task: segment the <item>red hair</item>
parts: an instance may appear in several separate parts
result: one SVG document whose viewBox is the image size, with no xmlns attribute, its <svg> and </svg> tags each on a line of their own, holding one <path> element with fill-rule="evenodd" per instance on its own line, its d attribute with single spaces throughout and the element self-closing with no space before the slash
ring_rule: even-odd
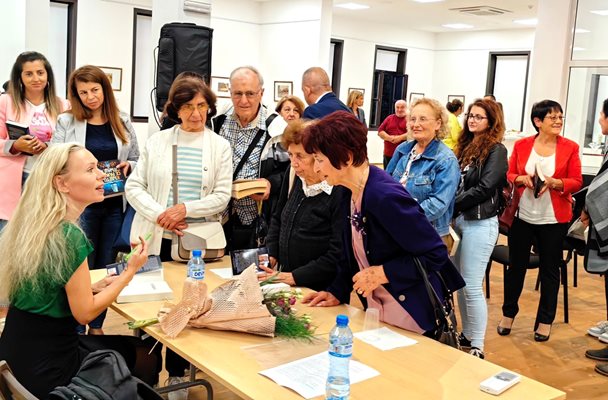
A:
<svg viewBox="0 0 608 400">
<path fill-rule="evenodd" d="M 336 111 L 320 120 L 316 123 L 306 128 L 303 135 L 303 144 L 304 148 L 307 153 L 322 153 L 328 158 L 334 168 L 339 169 L 346 165 L 351 157 L 353 166 L 361 166 L 367 159 L 367 128 L 351 113 L 344 111 Z"/>
</svg>

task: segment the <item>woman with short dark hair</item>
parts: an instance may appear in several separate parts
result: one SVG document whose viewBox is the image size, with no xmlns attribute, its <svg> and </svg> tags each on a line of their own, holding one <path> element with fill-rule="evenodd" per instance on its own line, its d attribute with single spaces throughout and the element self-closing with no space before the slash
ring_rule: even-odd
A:
<svg viewBox="0 0 608 400">
<path fill-rule="evenodd" d="M 464 110 L 464 106 L 463 102 L 459 99 L 454 99 L 446 104 L 446 107 L 449 112 L 449 129 L 448 133 L 444 139 L 443 138 L 443 143 L 451 149 L 454 149 L 456 145 L 462 130 L 462 127 L 459 122 L 458 118 Z"/>
<path fill-rule="evenodd" d="M 338 268 L 338 276 L 326 290 L 308 295 L 304 300 L 311 305 L 332 306 L 349 302 L 351 292 L 354 288 L 359 296 L 365 297 L 367 306 L 380 310 L 380 320 L 398 327 L 434 337 L 436 327 L 436 317 L 422 278 L 412 258 L 417 257 L 426 268 L 430 282 L 441 297 L 445 292 L 438 275 L 443 278 L 448 289 L 453 291 L 462 287 L 464 282 L 449 259 L 446 247 L 418 204 L 401 185 L 380 169 L 369 165 L 367 157 L 367 129 L 351 113 L 340 111 L 331 114 L 306 129 L 304 144 L 306 151 L 314 155 L 316 172 L 331 185 L 343 185 L 352 192 L 341 212 L 342 218 L 350 220 L 351 224 L 344 232 L 342 240 L 343 252 Z"/>
<path fill-rule="evenodd" d="M 538 134 L 518 140 L 515 144 L 509 162 L 508 178 L 516 187 L 520 195 L 519 207 L 509 232 L 509 251 L 510 267 L 505 271 L 503 313 L 503 317 L 497 328 L 499 335 L 509 335 L 515 317 L 519 310 L 518 301 L 522 291 L 532 243 L 536 243 L 540 261 L 540 299 L 534 325 L 534 340 L 540 342 L 549 340 L 552 323 L 555 317 L 560 281 L 560 267 L 563 255 L 562 247 L 572 215 L 572 193 L 580 189 L 582 185 L 581 163 L 578 144 L 560 135 L 564 122 L 563 110 L 560 104 L 551 100 L 544 100 L 532 105 L 531 120 Z"/>
<path fill-rule="evenodd" d="M 291 163 L 284 177 L 276 209 L 272 217 L 266 243 L 269 250 L 271 266 L 279 272 L 264 268 L 267 274 L 276 274 L 275 280 L 292 285 L 307 287 L 317 290 L 323 290 L 334 280 L 337 263 L 341 253 L 341 235 L 346 224 L 339 211 L 344 197 L 344 187 L 332 186 L 323 181 L 314 170 L 314 156 L 304 150 L 302 142 L 305 129 L 316 122 L 291 121 L 282 136 L 282 146 L 287 149 Z M 266 274 L 261 274 L 260 279 L 267 279 Z"/>
<path fill-rule="evenodd" d="M 177 125 L 149 136 L 141 153 L 138 164 L 126 183 L 126 197 L 136 211 L 131 230 L 131 241 L 152 231 L 149 253 L 159 255 L 162 261 L 172 261 L 171 251 L 173 239 L 192 223 L 219 220 L 230 199 L 232 182 L 232 153 L 229 143 L 205 126 L 206 120 L 216 113 L 216 97 L 202 79 L 187 75 L 179 75 L 171 86 L 165 112 Z M 166 364 L 171 383 L 177 383 L 184 374 L 184 369 L 189 364 L 168 350 Z M 177 177 L 177 203 L 175 203 L 172 185 L 173 158 L 174 150 L 177 155 L 175 162 Z"/>
</svg>

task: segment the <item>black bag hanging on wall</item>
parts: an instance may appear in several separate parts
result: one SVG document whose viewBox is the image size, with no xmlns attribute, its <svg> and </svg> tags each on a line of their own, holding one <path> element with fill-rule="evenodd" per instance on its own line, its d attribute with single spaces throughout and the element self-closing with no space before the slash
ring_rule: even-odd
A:
<svg viewBox="0 0 608 400">
<path fill-rule="evenodd" d="M 156 80 L 156 107 L 158 111 L 162 111 L 167 100 L 170 87 L 175 77 L 186 70 L 198 73 L 203 76 L 208 85 L 211 73 L 211 62 L 213 29 L 189 23 L 179 23 L 175 22 L 163 25 L 161 29 L 158 47 L 158 54 Z"/>
</svg>

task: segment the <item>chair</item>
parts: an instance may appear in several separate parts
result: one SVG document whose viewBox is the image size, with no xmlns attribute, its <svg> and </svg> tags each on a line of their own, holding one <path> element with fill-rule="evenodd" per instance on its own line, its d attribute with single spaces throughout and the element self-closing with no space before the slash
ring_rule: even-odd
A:
<svg viewBox="0 0 608 400">
<path fill-rule="evenodd" d="M 37 398 L 18 382 L 5 360 L 1 360 L 0 363 L 0 398 L 8 400 L 37 400 Z"/>
<path fill-rule="evenodd" d="M 503 265 L 503 274 L 506 272 L 507 266 L 510 265 L 509 252 L 509 247 L 506 245 L 495 245 L 486 269 L 485 279 L 486 281 L 486 298 L 490 299 L 490 272 L 493 261 Z M 564 323 L 568 323 L 569 319 L 568 294 L 567 273 L 567 261 L 564 260 L 560 266 L 560 270 L 561 282 L 563 286 L 564 319 Z M 530 253 L 530 257 L 527 269 L 539 268 L 540 264 L 539 256 L 532 252 Z M 540 275 L 538 275 L 534 290 L 538 290 L 540 285 Z M 500 231 L 500 233 L 505 235 L 508 233 Z"/>
</svg>

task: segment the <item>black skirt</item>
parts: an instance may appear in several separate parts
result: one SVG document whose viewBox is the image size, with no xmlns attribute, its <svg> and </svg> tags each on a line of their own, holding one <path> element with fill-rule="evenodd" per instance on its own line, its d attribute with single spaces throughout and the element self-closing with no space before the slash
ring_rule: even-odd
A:
<svg viewBox="0 0 608 400">
<path fill-rule="evenodd" d="M 5 327 L 0 340 L 0 359 L 5 359 L 20 383 L 38 398 L 44 399 L 54 387 L 68 384 L 79 368 L 82 358 L 79 348 L 79 340 L 76 331 L 76 322 L 73 317 L 57 318 L 22 311 L 14 307 L 10 307 L 6 320 Z"/>
<path fill-rule="evenodd" d="M 152 353 L 150 351 L 156 341 L 151 337 L 145 340 L 132 336 L 111 335 L 95 336 L 79 336 L 76 331 L 77 322 L 73 317 L 57 318 L 31 313 L 10 306 L 4 330 L 0 339 L 0 360 L 6 360 L 17 379 L 22 385 L 38 398 L 45 399 L 56 386 L 66 386 L 76 374 L 83 360 L 89 352 L 104 349 L 115 350 L 122 355 L 132 373 L 150 385 L 158 383 L 158 374 L 162 368 L 161 346 L 156 346 Z"/>
</svg>

